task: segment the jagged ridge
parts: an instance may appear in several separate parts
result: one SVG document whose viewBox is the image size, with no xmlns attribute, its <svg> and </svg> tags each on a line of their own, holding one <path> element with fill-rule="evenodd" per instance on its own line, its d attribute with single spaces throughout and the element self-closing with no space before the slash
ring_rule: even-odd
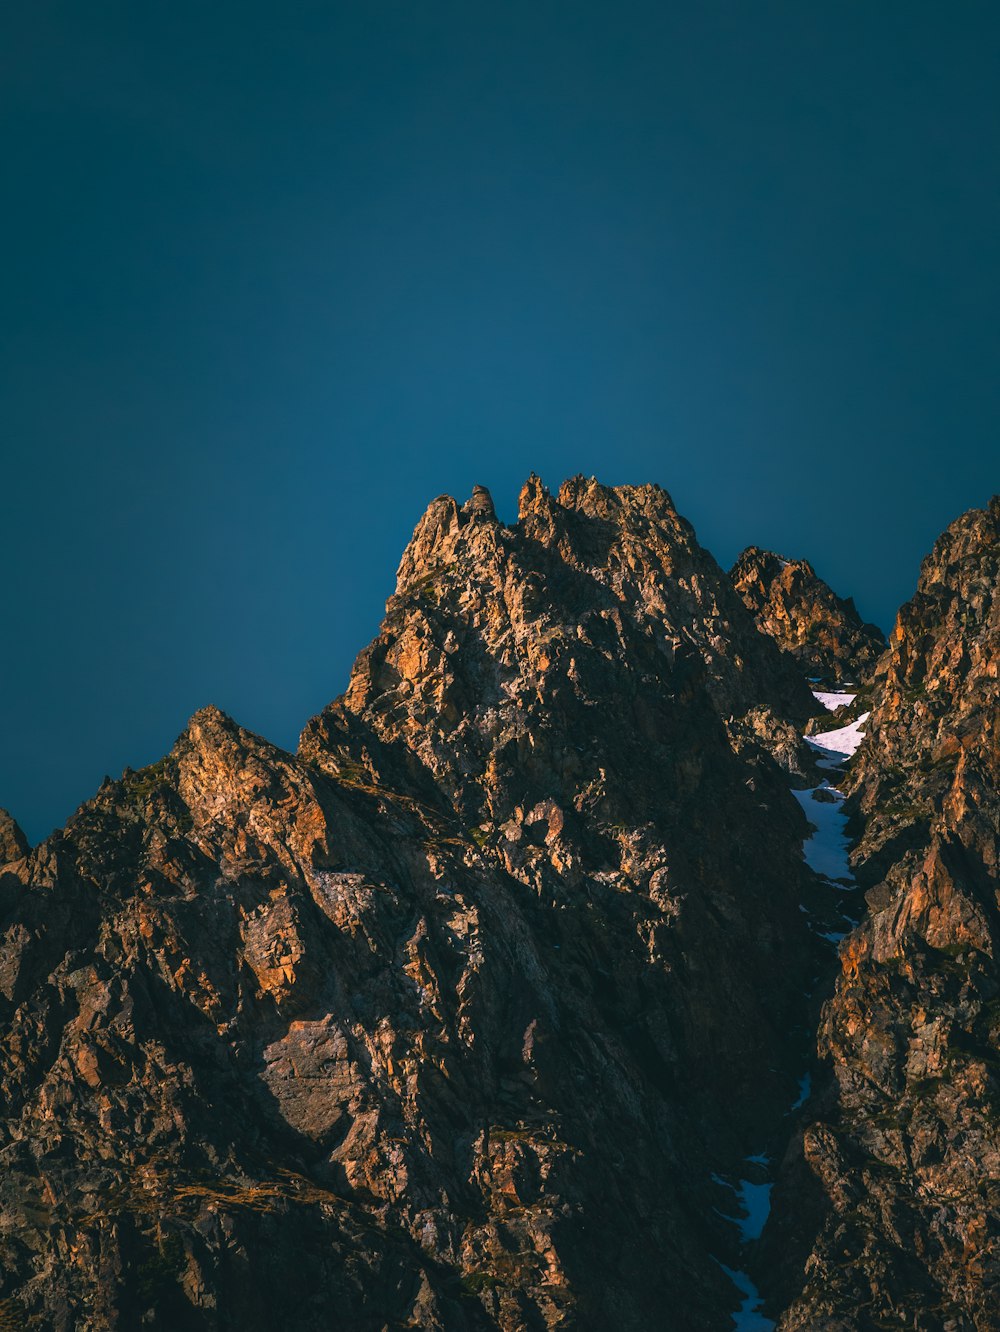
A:
<svg viewBox="0 0 1000 1332">
<path fill-rule="evenodd" d="M 842 599 L 826 584 L 806 560 L 790 560 L 753 546 L 741 554 L 730 572 L 735 587 L 762 631 L 768 634 L 799 664 L 802 673 L 834 683 L 846 680 L 861 681 L 868 677 L 887 644 L 879 627 L 863 622 L 851 598 Z"/>
<path fill-rule="evenodd" d="M 957 522 L 938 544 L 877 668 L 870 731 L 850 778 L 860 840 L 855 861 L 872 913 L 841 947 L 842 977 L 820 1024 L 820 1050 L 837 1073 L 793 1116 L 808 1001 L 831 958 L 801 914 L 819 887 L 801 860 L 804 819 L 785 782 L 816 786 L 799 733 L 818 710 L 778 622 L 823 616 L 825 675 L 870 671 L 876 643 L 804 564 L 781 588 L 774 625 L 756 619 L 660 487 L 604 487 L 578 476 L 551 496 L 535 476 L 523 488 L 517 524 L 500 524 L 487 491 L 433 501 L 405 552 L 379 638 L 359 656 L 346 694 L 305 726 L 296 756 L 279 750 L 211 708 L 198 713 L 164 761 L 105 785 L 62 830 L 32 852 L 9 816 L 0 820 L 0 1083 L 7 1108 L 0 1141 L 1 1317 L 49 1329 L 328 1327 L 331 1307 L 344 1328 L 631 1328 L 721 1329 L 737 1300 L 721 1264 L 740 1265 L 724 1184 L 763 1140 L 785 1157 L 775 1221 L 760 1250 L 761 1281 L 784 1330 L 885 1327 L 986 1329 L 995 1307 L 996 1202 L 997 534 L 1000 501 Z"/>
<path fill-rule="evenodd" d="M 823 1185 L 817 1236 L 808 1259 L 806 1287 L 780 1324 L 781 1329 L 872 1329 L 900 1323 L 927 1332 L 985 1332 L 998 1326 L 1000 1312 L 1000 979 L 996 963 L 1000 926 L 1000 757 L 998 664 L 1000 660 L 1000 501 L 997 496 L 985 510 L 971 511 L 951 525 L 924 562 L 916 596 L 903 607 L 877 674 L 867 742 L 859 752 L 850 785 L 861 837 L 854 855 L 857 877 L 868 889 L 869 915 L 841 948 L 842 974 L 819 1029 L 819 1049 L 836 1078 L 805 1137 L 805 1157 Z"/>
<path fill-rule="evenodd" d="M 708 1186 L 711 1173 L 730 1170 L 795 1092 L 787 1032 L 813 947 L 797 909 L 802 818 L 766 750 L 745 736 L 731 746 L 722 718 L 757 707 L 807 716 L 813 701 L 661 490 L 568 482 L 556 500 L 532 477 L 515 528 L 500 525 L 482 489 L 462 508 L 446 497 L 431 504 L 405 554 L 380 638 L 360 656 L 346 696 L 305 728 L 298 757 L 283 753 L 211 709 L 198 714 L 164 762 L 109 784 L 58 834 L 3 875 L 5 1036 L 0 1043 L 0 1077 L 8 1105 L 3 1203 L 11 1297 L 51 1327 L 97 1328 L 121 1318 L 167 1327 L 326 1327 L 332 1301 L 345 1327 L 649 1326 L 684 1291 L 677 1327 L 715 1328 L 735 1297 L 714 1255 L 729 1257 L 735 1239 Z"/>
</svg>

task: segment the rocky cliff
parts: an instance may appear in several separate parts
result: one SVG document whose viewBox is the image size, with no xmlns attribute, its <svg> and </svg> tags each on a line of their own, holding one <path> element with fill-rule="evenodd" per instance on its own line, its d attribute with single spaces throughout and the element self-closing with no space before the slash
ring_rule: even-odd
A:
<svg viewBox="0 0 1000 1332">
<path fill-rule="evenodd" d="M 766 1325 L 748 1271 L 787 1328 L 868 1326 L 859 1287 L 884 1275 L 887 1307 L 918 1325 L 930 1290 L 958 1327 L 983 1328 L 990 1295 L 989 1187 L 991 992 L 995 811 L 996 509 L 957 524 L 936 551 L 880 665 L 869 742 L 853 768 L 858 874 L 870 888 L 871 916 L 836 951 L 843 889 L 808 852 L 809 822 L 830 795 L 801 732 L 822 709 L 804 683 L 801 664 L 779 649 L 662 490 L 571 479 L 555 496 L 530 477 L 514 524 L 501 524 L 486 491 L 432 502 L 405 553 L 379 638 L 359 656 L 346 693 L 305 726 L 296 755 L 279 750 L 211 707 L 197 714 L 163 761 L 105 784 L 61 831 L 31 851 L 8 815 L 0 819 L 0 1326 L 48 1329 L 523 1329 L 717 1329 Z M 917 1130 L 873 1127 L 909 1111 L 903 1056 L 926 1084 Z M 803 1080 L 822 1000 L 821 1051 L 837 1072 L 809 1098 Z M 773 1225 L 754 1218 L 782 1159 Z M 926 961 L 909 942 L 933 934 Z"/>
<path fill-rule="evenodd" d="M 29 855 L 11 832 L 3 890 L 1 1085 L 5 1100 L 2 1201 L 4 1292 L 19 1316 L 53 1327 L 328 1327 L 332 1305 L 343 1327 L 651 1327 L 683 1290 L 677 1327 L 720 1327 L 735 1295 L 718 1261 L 736 1251 L 710 1179 L 733 1168 L 795 1088 L 787 1031 L 813 947 L 799 912 L 802 818 L 765 746 L 748 736 L 731 741 L 724 722 L 762 708 L 770 718 L 808 716 L 814 701 L 661 489 L 607 489 L 578 478 L 552 498 L 534 477 L 525 487 L 518 524 L 502 526 L 482 489 L 464 507 L 445 497 L 431 504 L 405 553 L 380 638 L 360 656 L 346 696 L 305 727 L 298 756 L 281 752 L 212 709 L 199 713 L 163 762 L 105 785 L 62 831 Z"/>
<path fill-rule="evenodd" d="M 841 977 L 821 1019 L 818 1041 L 829 1079 L 804 1134 L 803 1155 L 820 1186 L 819 1231 L 805 1265 L 807 1284 L 779 1324 L 782 1329 L 872 1329 L 893 1326 L 983 1332 L 1000 1327 L 1000 975 L 996 962 L 1000 931 L 1000 684 L 1000 496 L 986 510 L 969 512 L 946 531 L 923 564 L 916 596 L 902 609 L 874 683 L 874 708 L 849 781 L 858 841 L 852 857 L 856 875 L 867 891 L 868 915 L 841 946 Z"/>
<path fill-rule="evenodd" d="M 833 683 L 865 680 L 885 648 L 885 637 L 875 625 L 863 622 L 851 598 L 841 599 L 817 574 L 806 560 L 790 560 L 752 546 L 743 552 L 730 572 L 734 586 L 764 632 L 774 638 L 784 652 L 797 662 L 803 674 Z"/>
</svg>

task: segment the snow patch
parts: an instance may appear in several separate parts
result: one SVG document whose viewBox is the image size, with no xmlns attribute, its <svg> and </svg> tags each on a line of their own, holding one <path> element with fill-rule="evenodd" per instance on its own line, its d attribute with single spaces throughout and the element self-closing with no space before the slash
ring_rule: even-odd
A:
<svg viewBox="0 0 1000 1332">
<path fill-rule="evenodd" d="M 811 1075 L 807 1072 L 799 1081 L 799 1094 L 798 1098 L 791 1107 L 792 1111 L 799 1109 L 805 1104 L 811 1093 Z"/>
<path fill-rule="evenodd" d="M 719 1265 L 736 1287 L 743 1297 L 743 1301 L 740 1310 L 733 1315 L 733 1328 L 740 1332 L 770 1332 L 777 1324 L 760 1313 L 759 1309 L 763 1301 L 756 1287 L 746 1272 L 731 1269 L 717 1260 Z"/>
<path fill-rule="evenodd" d="M 865 712 L 857 719 L 846 726 L 821 733 L 816 736 L 805 736 L 807 744 L 822 756 L 818 760 L 820 767 L 836 766 L 842 763 L 856 752 L 864 737 L 863 726 L 870 716 L 870 712 Z"/>
<path fill-rule="evenodd" d="M 854 701 L 856 694 L 841 692 L 829 692 L 812 690 L 813 695 L 827 710 L 834 711 L 841 706 L 847 705 Z"/>
<path fill-rule="evenodd" d="M 843 812 L 844 794 L 825 779 L 819 786 L 805 791 L 792 790 L 813 829 L 802 845 L 806 863 L 821 878 L 836 887 L 854 886 L 848 858 L 849 843 L 845 830 L 847 820 Z M 741 1179 L 736 1186 L 718 1175 L 712 1175 L 713 1181 L 738 1195 L 743 1216 L 725 1218 L 739 1227 L 742 1245 L 759 1240 L 770 1214 L 772 1182 L 760 1184 Z M 864 725 L 871 713 L 866 713 L 846 726 L 805 739 L 816 752 L 819 767 L 838 771 L 862 743 Z M 731 1269 L 715 1259 L 743 1297 L 732 1324 L 736 1332 L 773 1332 L 777 1324 L 759 1311 L 764 1300 L 746 1271 Z M 855 700 L 857 694 L 813 690 L 815 698 L 831 711 Z M 807 1071 L 798 1081 L 798 1096 L 789 1113 L 804 1107 L 811 1093 L 811 1075 Z M 771 1165 L 767 1153 L 746 1157 L 747 1162 L 767 1168 Z M 845 936 L 828 933 L 821 936 L 837 943 Z M 810 915 L 809 907 L 800 904 L 800 909 Z"/>
<path fill-rule="evenodd" d="M 742 1245 L 760 1238 L 770 1213 L 770 1197 L 773 1186 L 772 1181 L 760 1184 L 742 1178 L 735 1185 L 717 1174 L 710 1176 L 717 1185 L 727 1188 L 738 1196 L 742 1215 L 738 1217 L 729 1216 L 715 1207 L 716 1213 L 728 1222 L 738 1227 Z M 767 1157 L 747 1158 L 756 1161 L 762 1160 L 767 1161 Z"/>
<path fill-rule="evenodd" d="M 807 865 L 823 878 L 835 882 L 841 880 L 853 881 L 848 858 L 849 842 L 845 830 L 847 820 L 842 808 L 844 797 L 841 791 L 824 781 L 818 788 L 791 791 L 814 830 L 803 844 L 803 851 Z M 817 797 L 818 792 L 824 792 L 828 798 Z"/>
<path fill-rule="evenodd" d="M 739 1222 L 741 1237 L 744 1243 L 760 1238 L 770 1213 L 770 1198 L 773 1183 L 756 1184 L 746 1180 L 739 1180 L 740 1199 L 745 1215 Z"/>
</svg>

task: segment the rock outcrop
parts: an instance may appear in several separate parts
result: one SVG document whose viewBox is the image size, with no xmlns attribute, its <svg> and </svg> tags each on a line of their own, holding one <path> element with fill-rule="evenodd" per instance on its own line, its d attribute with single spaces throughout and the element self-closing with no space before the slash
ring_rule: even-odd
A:
<svg viewBox="0 0 1000 1332">
<path fill-rule="evenodd" d="M 499 524 L 487 493 L 432 503 L 405 554 L 380 638 L 360 656 L 346 695 L 306 726 L 298 755 L 283 753 L 211 708 L 197 714 L 164 761 L 105 785 L 65 828 L 0 875 L 3 1135 L 1 1313 L 51 1329 L 329 1327 L 332 1308 L 342 1328 L 651 1328 L 671 1306 L 677 1330 L 724 1327 L 738 1298 L 719 1261 L 735 1262 L 735 1236 L 711 1176 L 730 1174 L 795 1094 L 791 1028 L 816 949 L 799 910 L 803 818 L 764 742 L 726 732 L 746 713 L 802 719 L 814 704 L 795 669 L 756 627 L 726 578 L 657 487 L 608 489 L 577 478 L 553 498 L 532 478 L 516 526 Z"/>
<path fill-rule="evenodd" d="M 859 681 L 867 679 L 886 645 L 884 635 L 875 625 L 863 622 L 851 598 L 842 599 L 821 579 L 806 560 L 790 560 L 752 546 L 742 553 L 730 573 L 734 586 L 762 630 L 775 639 L 784 652 L 798 663 L 802 674 L 835 683 L 846 680 Z"/>
<path fill-rule="evenodd" d="M 275 747 L 211 707 L 196 714 L 164 760 L 105 784 L 62 829 L 32 851 L 10 817 L 0 812 L 0 1325 L 56 1332 L 354 1330 L 603 1329 L 722 1332 L 753 1275 L 783 1332 L 886 1328 L 975 1332 L 997 1327 L 1000 985 L 994 961 L 998 926 L 998 502 L 958 521 L 938 543 L 862 698 L 828 724 L 869 729 L 849 772 L 857 874 L 869 913 L 836 950 L 858 888 L 802 859 L 808 823 L 841 801 L 814 760 L 829 740 L 804 675 L 870 675 L 878 638 L 801 563 L 790 579 L 751 551 L 735 588 L 658 486 L 608 488 L 578 476 L 553 495 L 530 477 L 514 524 L 500 523 L 487 491 L 432 502 L 405 551 L 379 636 L 358 658 L 346 693 L 305 725 L 296 754 Z M 769 1229 L 737 1227 L 735 1195 L 765 1194 L 782 1160 Z M 799 650 L 811 614 L 821 626 L 822 670 Z M 824 1076 L 802 1079 L 818 1024 Z"/>
<path fill-rule="evenodd" d="M 819 1184 L 818 1235 L 805 1264 L 807 1283 L 779 1324 L 782 1331 L 907 1326 L 927 1332 L 985 1332 L 1000 1326 L 1000 909 L 1000 496 L 984 510 L 967 513 L 947 530 L 923 564 L 917 594 L 902 610 L 874 682 L 874 707 L 850 782 L 860 838 L 853 857 L 858 878 L 867 889 L 868 916 L 841 946 L 842 974 L 820 1024 L 819 1049 L 835 1079 L 815 1105 L 820 1117 L 804 1130 L 804 1157 Z"/>
<path fill-rule="evenodd" d="M 7 810 L 0 808 L 0 866 L 15 860 L 21 859 L 29 853 L 30 846 L 22 830 Z"/>
</svg>

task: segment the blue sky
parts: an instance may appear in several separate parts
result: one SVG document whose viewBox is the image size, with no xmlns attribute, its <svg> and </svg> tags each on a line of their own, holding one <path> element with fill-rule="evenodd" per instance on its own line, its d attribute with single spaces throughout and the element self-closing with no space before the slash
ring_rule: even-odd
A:
<svg viewBox="0 0 1000 1332">
<path fill-rule="evenodd" d="M 997 490 L 1000 10 L 985 5 L 520 3 L 44 4 L 8 13 L 0 55 L 6 254 L 0 289 L 4 639 L 0 700 L 0 799 L 37 839 L 63 820 L 110 773 L 157 759 L 197 707 L 212 701 L 278 743 L 292 747 L 303 721 L 343 688 L 354 655 L 375 632 L 401 550 L 427 501 L 486 483 L 506 517 L 529 470 L 553 486 L 578 471 L 616 482 L 660 481 L 724 565 L 752 542 L 805 558 L 884 627 L 913 588 L 920 559 L 943 525 Z"/>
</svg>

